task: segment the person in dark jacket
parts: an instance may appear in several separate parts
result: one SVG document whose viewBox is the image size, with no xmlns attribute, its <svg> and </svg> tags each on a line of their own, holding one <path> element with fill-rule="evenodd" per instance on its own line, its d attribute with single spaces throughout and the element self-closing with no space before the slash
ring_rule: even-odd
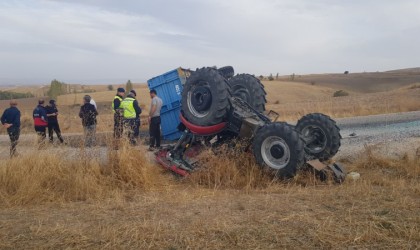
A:
<svg viewBox="0 0 420 250">
<path fill-rule="evenodd" d="M 82 124 L 84 128 L 85 141 L 85 145 L 86 147 L 90 147 L 94 145 L 95 141 L 96 131 L 96 127 L 97 121 L 96 117 L 98 114 L 97 110 L 96 110 L 95 106 L 90 103 L 91 98 L 89 95 L 85 95 L 83 99 L 84 103 L 81 107 L 80 109 L 79 116 L 82 120 Z"/>
<path fill-rule="evenodd" d="M 38 104 L 38 106 L 33 110 L 33 114 L 34 124 L 35 130 L 38 135 L 38 143 L 40 146 L 45 143 L 46 133 L 46 129 L 48 125 L 47 116 L 46 110 L 44 106 L 44 99 L 39 99 Z"/>
<path fill-rule="evenodd" d="M 10 155 L 12 157 L 17 155 L 16 150 L 16 146 L 17 146 L 20 134 L 20 118 L 21 114 L 17 107 L 17 103 L 16 100 L 11 100 L 10 103 L 10 108 L 6 109 L 2 115 L 1 117 L 1 121 L 2 125 L 6 128 L 11 142 Z"/>
<path fill-rule="evenodd" d="M 142 111 L 136 99 L 136 94 L 135 90 L 131 90 L 127 96 L 122 102 L 121 105 L 123 109 L 124 124 L 125 128 L 127 131 L 128 137 L 131 144 L 131 145 L 135 145 L 136 143 L 136 130 L 137 132 L 137 137 L 139 132 L 139 128 L 137 124 L 137 120 L 139 120 L 139 117 Z"/>
<path fill-rule="evenodd" d="M 57 137 L 62 144 L 64 141 L 61 135 L 60 127 L 59 126 L 57 117 L 58 115 L 58 109 L 57 109 L 55 100 L 50 100 L 49 103 L 49 105 L 47 105 L 46 109 L 48 124 L 48 130 L 49 140 L 52 144 L 53 140 L 53 134 L 55 130 L 55 134 L 56 132 Z"/>
<path fill-rule="evenodd" d="M 114 98 L 112 105 L 112 109 L 114 113 L 114 138 L 118 139 L 122 137 L 121 136 L 123 132 L 123 110 L 121 106 L 121 101 L 122 103 L 125 93 L 125 89 L 123 88 L 119 88 L 118 87 L 116 96 Z"/>
</svg>

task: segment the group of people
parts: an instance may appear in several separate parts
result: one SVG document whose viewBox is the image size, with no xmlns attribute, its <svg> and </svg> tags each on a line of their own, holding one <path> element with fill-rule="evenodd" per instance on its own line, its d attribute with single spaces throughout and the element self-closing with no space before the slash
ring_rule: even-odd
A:
<svg viewBox="0 0 420 250">
<path fill-rule="evenodd" d="M 126 129 L 129 140 L 132 145 L 136 145 L 136 140 L 139 136 L 139 131 L 141 123 L 140 120 L 140 115 L 142 111 L 136 99 L 137 94 L 135 90 L 130 90 L 126 97 L 124 88 L 118 88 L 112 104 L 112 109 L 114 113 L 114 138 L 120 139 L 124 131 Z M 153 150 L 160 147 L 160 126 L 161 122 L 160 117 L 160 113 L 163 103 L 161 99 L 157 96 L 157 92 L 154 89 L 150 90 L 151 104 L 148 118 L 149 120 L 149 131 L 150 137 L 149 146 L 149 150 Z"/>
<path fill-rule="evenodd" d="M 114 114 L 114 137 L 118 143 L 125 131 L 131 144 L 136 146 L 140 133 L 140 115 L 142 111 L 136 98 L 137 94 L 135 90 L 130 90 L 126 96 L 124 88 L 118 88 L 117 93 L 112 103 L 112 110 Z M 38 140 L 39 145 L 43 145 L 46 139 L 46 132 L 48 127 L 49 142 L 53 143 L 53 134 L 55 132 L 60 143 L 64 143 L 58 121 L 58 111 L 55 99 L 50 101 L 46 107 L 44 99 L 40 99 L 36 107 L 33 112 L 34 127 L 39 139 Z M 98 113 L 96 103 L 88 94 L 83 97 L 83 104 L 80 108 L 79 116 L 81 119 L 85 137 L 85 146 L 89 147 L 94 145 L 96 132 L 97 118 Z M 11 157 L 16 156 L 16 146 L 19 140 L 21 123 L 20 122 L 21 113 L 17 107 L 17 100 L 10 100 L 10 107 L 6 109 L 1 117 L 1 123 L 7 130 L 11 142 L 10 153 Z M 150 96 L 152 101 L 149 113 L 149 130 L 150 134 L 149 149 L 152 151 L 160 147 L 160 122 L 160 113 L 163 103 L 155 90 L 150 90 Z"/>
</svg>

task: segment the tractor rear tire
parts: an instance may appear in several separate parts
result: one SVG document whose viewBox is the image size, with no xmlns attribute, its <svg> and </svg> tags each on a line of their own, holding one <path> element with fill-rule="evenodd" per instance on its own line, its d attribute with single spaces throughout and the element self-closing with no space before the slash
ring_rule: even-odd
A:
<svg viewBox="0 0 420 250">
<path fill-rule="evenodd" d="M 240 98 L 244 101 L 251 105 L 253 108 L 259 112 L 265 112 L 265 104 L 267 103 L 266 98 L 266 92 L 263 85 L 259 79 L 249 74 L 238 74 L 230 79 L 229 82 L 231 90 L 232 95 Z"/>
<path fill-rule="evenodd" d="M 230 92 L 227 80 L 214 68 L 201 68 L 192 73 L 190 77 L 187 80 L 183 88 L 182 95 L 182 109 L 184 117 L 190 122 L 199 126 L 209 126 L 218 124 L 224 121 L 227 113 L 230 106 L 229 102 Z"/>
<path fill-rule="evenodd" d="M 231 66 L 224 66 L 226 67 L 222 67 L 216 70 L 218 70 L 218 71 L 224 78 L 229 79 L 233 77 L 234 75 L 234 68 Z"/>
<path fill-rule="evenodd" d="M 302 137 L 305 142 L 305 153 L 308 160 L 314 159 L 318 159 L 322 161 L 328 160 L 332 158 L 338 151 L 340 147 L 341 143 L 341 139 L 340 130 L 336 124 L 336 122 L 328 116 L 320 113 L 312 113 L 304 116 L 299 120 L 296 126 L 296 130 L 300 133 Z"/>
<path fill-rule="evenodd" d="M 275 171 L 277 177 L 288 178 L 295 176 L 296 172 L 304 163 L 304 143 L 298 132 L 293 127 L 286 123 L 282 122 L 276 122 L 267 124 L 258 130 L 253 142 L 252 145 L 253 152 L 257 163 L 261 166 Z"/>
</svg>

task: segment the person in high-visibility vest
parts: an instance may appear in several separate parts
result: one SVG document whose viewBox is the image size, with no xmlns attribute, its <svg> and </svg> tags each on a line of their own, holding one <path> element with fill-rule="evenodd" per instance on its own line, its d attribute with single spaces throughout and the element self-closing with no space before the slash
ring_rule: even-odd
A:
<svg viewBox="0 0 420 250">
<path fill-rule="evenodd" d="M 139 129 L 138 127 L 137 120 L 139 117 L 142 111 L 136 99 L 136 94 L 135 90 L 131 90 L 127 96 L 122 102 L 121 105 L 124 111 L 123 112 L 124 122 L 124 126 L 127 131 L 127 133 L 129 140 L 132 145 L 136 145 L 136 139 L 135 135 L 137 130 Z"/>
<path fill-rule="evenodd" d="M 118 139 L 121 137 L 123 130 L 123 110 L 121 106 L 121 103 L 125 94 L 125 92 L 124 88 L 117 88 L 117 93 L 112 103 L 112 108 L 114 115 L 114 138 Z"/>
</svg>

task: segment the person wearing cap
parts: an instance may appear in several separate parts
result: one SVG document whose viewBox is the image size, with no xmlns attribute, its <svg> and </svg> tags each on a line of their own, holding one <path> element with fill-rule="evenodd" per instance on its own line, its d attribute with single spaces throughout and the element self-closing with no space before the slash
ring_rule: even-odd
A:
<svg viewBox="0 0 420 250">
<path fill-rule="evenodd" d="M 97 121 L 96 117 L 98 113 L 95 107 L 90 103 L 91 99 L 92 98 L 88 95 L 84 95 L 83 100 L 84 104 L 82 105 L 80 109 L 79 116 L 82 120 L 82 125 L 84 129 L 85 142 L 85 146 L 88 147 L 94 146 L 96 134 L 96 127 Z"/>
<path fill-rule="evenodd" d="M 151 91 L 150 89 L 150 96 L 152 100 L 149 115 L 149 125 L 150 141 L 150 145 L 149 150 L 152 151 L 156 148 L 158 149 L 160 148 L 161 138 L 160 127 L 161 121 L 160 116 L 160 112 L 163 104 L 162 99 L 157 96 L 157 94 L 156 90 L 152 89 Z"/>
<path fill-rule="evenodd" d="M 48 130 L 49 140 L 52 144 L 53 140 L 53 133 L 55 132 L 60 142 L 63 143 L 64 141 L 61 135 L 61 131 L 58 122 L 58 111 L 55 100 L 50 100 L 49 103 L 46 108 L 46 112 L 48 120 Z"/>
<path fill-rule="evenodd" d="M 11 143 L 10 152 L 10 156 L 12 157 L 17 155 L 16 152 L 16 147 L 18 143 L 20 132 L 20 120 L 21 114 L 18 108 L 17 109 L 17 104 L 16 100 L 11 100 L 10 103 L 10 107 L 5 110 L 0 119 L 2 124 L 7 130 Z"/>
<path fill-rule="evenodd" d="M 33 114 L 34 126 L 35 130 L 38 135 L 38 143 L 40 146 L 45 143 L 46 133 L 46 129 L 48 125 L 47 115 L 46 110 L 44 106 L 44 99 L 39 99 L 37 107 L 33 110 Z"/>
<path fill-rule="evenodd" d="M 133 145 L 137 144 L 136 143 L 136 133 L 139 129 L 137 123 L 137 119 L 139 119 L 139 117 L 142 111 L 136 99 L 136 92 L 135 90 L 131 90 L 127 96 L 122 102 L 121 105 L 123 109 L 124 125 L 125 129 L 127 130 L 127 134 L 130 142 Z"/>
<path fill-rule="evenodd" d="M 115 97 L 114 98 L 112 105 L 112 109 L 114 113 L 114 138 L 118 139 L 121 137 L 123 130 L 123 110 L 121 106 L 121 101 L 122 103 L 125 93 L 125 92 L 124 88 L 121 88 L 121 87 L 117 89 L 117 93 Z"/>
</svg>

